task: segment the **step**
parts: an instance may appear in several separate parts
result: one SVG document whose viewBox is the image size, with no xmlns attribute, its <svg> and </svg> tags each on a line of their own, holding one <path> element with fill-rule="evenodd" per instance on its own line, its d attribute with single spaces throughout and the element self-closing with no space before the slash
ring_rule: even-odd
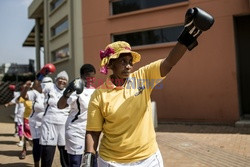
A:
<svg viewBox="0 0 250 167">
<path fill-rule="evenodd" d="M 244 120 L 240 120 L 236 122 L 235 123 L 235 127 L 250 127 L 250 119 L 246 119 Z"/>
</svg>

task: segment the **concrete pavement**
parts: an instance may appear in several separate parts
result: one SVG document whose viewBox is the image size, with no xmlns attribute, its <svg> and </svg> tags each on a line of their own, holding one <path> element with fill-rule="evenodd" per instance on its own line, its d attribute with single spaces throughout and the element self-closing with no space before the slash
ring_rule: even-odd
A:
<svg viewBox="0 0 250 167">
<path fill-rule="evenodd" d="M 165 166 L 176 167 L 250 167 L 250 128 L 237 128 L 230 126 L 223 126 L 195 125 L 186 125 L 166 124 L 159 126 L 157 134 L 157 140 L 161 151 L 163 155 L 164 161 Z"/>
<path fill-rule="evenodd" d="M 18 137 L 13 137 L 14 131 L 14 125 L 13 118 L 10 116 L 14 114 L 14 106 L 9 106 L 11 107 L 6 108 L 2 105 L 0 105 L 0 167 L 30 167 L 34 166 L 32 154 L 32 148 L 28 144 L 27 149 L 27 155 L 25 159 L 20 161 L 19 157 L 20 153 L 21 155 L 22 147 L 19 147 L 16 145 L 19 141 Z M 54 158 L 54 162 L 53 166 L 58 167 L 60 166 L 60 162 L 58 154 L 58 149 Z"/>
<path fill-rule="evenodd" d="M 198 125 L 167 124 L 160 124 L 157 129 L 157 139 L 164 161 L 165 166 L 174 167 L 248 167 L 250 163 L 250 128 L 242 127 L 236 128 L 232 126 Z M 21 148 L 16 145 L 18 138 L 13 136 L 14 128 L 13 120 L 11 119 L 10 114 L 13 113 L 14 107 L 6 108 L 0 105 L 0 167 L 29 167 L 33 166 L 33 161 L 31 151 L 31 147 L 28 147 L 28 154 L 25 160 L 19 160 L 18 156 L 20 156 Z M 54 160 L 53 167 L 58 167 L 60 166 L 58 150 Z"/>
</svg>

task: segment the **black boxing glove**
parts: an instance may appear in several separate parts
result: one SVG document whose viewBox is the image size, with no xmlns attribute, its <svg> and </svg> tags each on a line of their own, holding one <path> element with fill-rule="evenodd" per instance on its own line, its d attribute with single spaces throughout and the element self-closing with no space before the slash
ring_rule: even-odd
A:
<svg viewBox="0 0 250 167">
<path fill-rule="evenodd" d="M 69 98 L 70 94 L 71 95 L 75 90 L 77 94 L 81 94 L 83 92 L 85 84 L 83 80 L 79 78 L 74 80 L 67 86 L 68 87 L 64 90 L 63 95 L 64 97 Z"/>
<path fill-rule="evenodd" d="M 214 23 L 214 19 L 211 15 L 199 8 L 195 7 L 196 8 L 191 8 L 187 10 L 185 17 L 185 22 L 184 29 L 178 39 L 179 42 L 184 45 L 189 49 L 187 50 L 191 50 L 198 45 L 197 39 L 200 34 L 204 31 L 208 30 L 213 24 Z"/>
</svg>

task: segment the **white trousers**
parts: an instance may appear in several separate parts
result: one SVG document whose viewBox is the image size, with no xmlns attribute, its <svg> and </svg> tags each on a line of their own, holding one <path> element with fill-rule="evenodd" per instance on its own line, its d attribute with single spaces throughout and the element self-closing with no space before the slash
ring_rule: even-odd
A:
<svg viewBox="0 0 250 167">
<path fill-rule="evenodd" d="M 65 139 L 66 143 L 65 148 L 67 151 L 67 153 L 74 155 L 80 155 L 84 153 L 85 145 L 85 134 L 86 134 L 84 129 L 82 128 L 83 129 L 78 128 L 80 129 L 74 127 L 69 124 L 67 128 L 66 126 Z"/>
<path fill-rule="evenodd" d="M 41 128 L 41 133 L 40 144 L 42 145 L 46 145 L 57 146 L 55 145 L 61 146 L 65 146 L 65 125 L 63 124 L 55 124 L 44 121 L 43 122 Z"/>
<path fill-rule="evenodd" d="M 138 167 L 164 167 L 163 162 L 163 160 L 160 152 L 158 149 L 158 151 L 148 158 L 146 159 L 131 163 L 120 163 L 107 161 L 103 160 L 99 155 L 98 159 L 98 166 L 103 167 L 131 167 L 129 166 Z"/>
</svg>

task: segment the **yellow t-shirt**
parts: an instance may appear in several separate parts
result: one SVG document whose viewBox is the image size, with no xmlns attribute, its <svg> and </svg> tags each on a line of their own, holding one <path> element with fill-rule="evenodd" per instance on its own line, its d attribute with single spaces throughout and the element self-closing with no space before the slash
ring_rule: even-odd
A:
<svg viewBox="0 0 250 167">
<path fill-rule="evenodd" d="M 23 99 L 21 96 L 19 99 L 19 102 L 24 104 L 25 109 L 23 117 L 27 119 L 28 119 L 30 115 L 32 112 L 32 101 Z"/>
<path fill-rule="evenodd" d="M 152 111 L 150 95 L 154 86 L 164 78 L 160 76 L 160 64 L 162 60 L 159 60 L 141 68 L 130 75 L 124 87 L 117 87 L 111 82 L 109 77 L 92 95 L 88 108 L 87 131 L 103 131 L 103 137 L 100 144 L 99 153 L 102 158 L 107 161 L 113 161 L 121 163 L 135 162 L 147 158 L 157 151 L 158 147 L 156 140 L 152 117 Z"/>
</svg>

